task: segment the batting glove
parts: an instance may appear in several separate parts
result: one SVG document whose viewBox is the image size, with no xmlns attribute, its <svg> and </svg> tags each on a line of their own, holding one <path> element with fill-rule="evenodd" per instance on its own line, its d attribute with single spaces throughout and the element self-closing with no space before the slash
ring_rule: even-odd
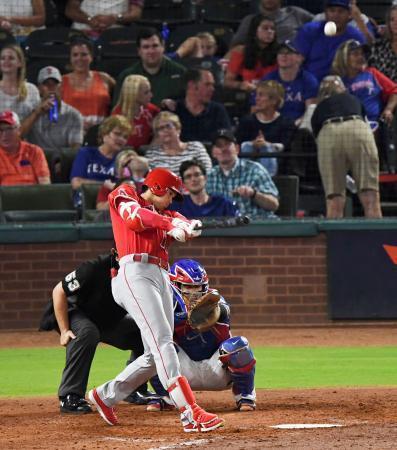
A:
<svg viewBox="0 0 397 450">
<path fill-rule="evenodd" d="M 175 227 L 168 231 L 167 234 L 168 235 L 172 237 L 177 241 L 182 242 L 186 242 L 188 236 L 186 231 L 179 227 Z"/>
<path fill-rule="evenodd" d="M 202 222 L 199 220 L 191 220 L 190 222 L 188 231 L 187 231 L 190 237 L 198 237 L 201 235 L 202 231 L 201 229 L 197 229 L 202 227 Z"/>
<path fill-rule="evenodd" d="M 188 221 L 185 221 L 178 218 L 173 218 L 171 222 L 171 224 L 175 227 L 177 227 L 189 232 L 190 223 L 192 222 Z"/>
</svg>

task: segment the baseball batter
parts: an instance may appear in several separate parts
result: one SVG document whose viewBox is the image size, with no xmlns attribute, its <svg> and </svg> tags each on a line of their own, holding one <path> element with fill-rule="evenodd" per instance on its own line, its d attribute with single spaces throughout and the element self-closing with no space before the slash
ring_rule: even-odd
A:
<svg viewBox="0 0 397 450">
<path fill-rule="evenodd" d="M 181 259 L 172 265 L 170 271 L 170 278 L 173 284 L 174 310 L 175 323 L 174 340 L 177 345 L 177 352 L 181 367 L 181 372 L 188 380 L 192 388 L 196 390 L 222 390 L 232 388 L 238 411 L 253 411 L 256 407 L 255 401 L 256 397 L 254 385 L 255 366 L 256 362 L 252 351 L 246 338 L 242 336 L 236 336 L 232 337 L 230 329 L 230 310 L 229 306 L 223 297 L 219 296 L 218 305 L 219 309 L 215 321 L 210 324 L 210 328 L 198 329 L 189 321 L 189 312 L 206 296 L 214 291 L 209 288 L 208 276 L 203 266 L 197 261 L 189 259 Z M 167 392 L 163 389 L 156 376 L 150 380 L 157 394 L 163 397 L 152 401 L 147 406 L 148 411 L 156 411 L 169 408 Z"/>
<path fill-rule="evenodd" d="M 89 392 L 89 398 L 103 418 L 109 425 L 114 425 L 118 422 L 113 406 L 123 399 L 138 386 L 157 373 L 161 382 L 181 414 L 181 421 L 185 432 L 210 431 L 222 426 L 224 421 L 216 415 L 207 412 L 198 406 L 193 393 L 186 378 L 181 376 L 179 362 L 173 342 L 173 298 L 168 272 L 168 247 L 173 240 L 184 242 L 201 234 L 194 228 L 202 222 L 195 220 L 190 221 L 179 214 L 166 209 L 174 198 L 182 198 L 182 180 L 177 176 L 165 168 L 154 168 L 145 178 L 141 196 L 131 185 L 123 184 L 114 190 L 109 196 L 110 211 L 114 236 L 120 260 L 120 270 L 112 282 L 112 292 L 117 303 L 129 312 L 140 328 L 146 352 L 129 365 L 114 379 Z"/>
</svg>

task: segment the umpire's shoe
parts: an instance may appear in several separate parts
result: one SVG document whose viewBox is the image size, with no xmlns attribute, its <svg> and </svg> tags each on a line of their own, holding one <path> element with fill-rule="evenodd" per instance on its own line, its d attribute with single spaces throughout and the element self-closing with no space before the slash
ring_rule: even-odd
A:
<svg viewBox="0 0 397 450">
<path fill-rule="evenodd" d="M 60 398 L 60 413 L 77 414 L 84 414 L 91 413 L 92 409 L 88 403 L 84 398 L 80 398 L 78 394 L 68 394 L 67 396 Z"/>
</svg>

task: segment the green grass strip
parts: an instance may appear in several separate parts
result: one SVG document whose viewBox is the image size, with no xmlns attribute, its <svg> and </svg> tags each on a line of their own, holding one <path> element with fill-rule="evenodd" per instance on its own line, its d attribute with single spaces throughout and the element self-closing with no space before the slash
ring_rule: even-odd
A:
<svg viewBox="0 0 397 450">
<path fill-rule="evenodd" d="M 257 360 L 256 387 L 269 389 L 339 387 L 397 386 L 397 347 L 261 347 L 253 349 Z M 0 350 L 0 397 L 56 395 L 65 359 L 65 350 L 60 347 L 55 348 L 17 348 Z M 89 380 L 89 388 L 114 377 L 125 365 L 130 352 L 124 352 L 108 346 L 100 346 L 95 356 Z"/>
<path fill-rule="evenodd" d="M 255 349 L 255 356 L 257 360 L 256 384 L 258 388 L 313 388 L 338 387 L 397 386 L 397 348 L 392 346 L 385 347 L 263 347 Z"/>
</svg>

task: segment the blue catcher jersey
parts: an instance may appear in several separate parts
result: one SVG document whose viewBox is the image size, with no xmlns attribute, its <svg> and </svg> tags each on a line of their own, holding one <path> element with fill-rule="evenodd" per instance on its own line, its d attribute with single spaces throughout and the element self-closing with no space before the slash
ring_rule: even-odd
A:
<svg viewBox="0 0 397 450">
<path fill-rule="evenodd" d="M 195 361 L 199 361 L 210 358 L 218 349 L 222 342 L 231 337 L 230 328 L 230 311 L 229 306 L 222 296 L 220 300 L 221 308 L 221 315 L 218 322 L 208 331 L 200 333 L 192 329 L 187 322 L 187 309 L 185 304 L 176 289 L 172 286 L 173 290 L 174 306 L 174 317 L 175 321 L 174 330 L 174 341 L 185 351 L 189 358 Z"/>
</svg>

